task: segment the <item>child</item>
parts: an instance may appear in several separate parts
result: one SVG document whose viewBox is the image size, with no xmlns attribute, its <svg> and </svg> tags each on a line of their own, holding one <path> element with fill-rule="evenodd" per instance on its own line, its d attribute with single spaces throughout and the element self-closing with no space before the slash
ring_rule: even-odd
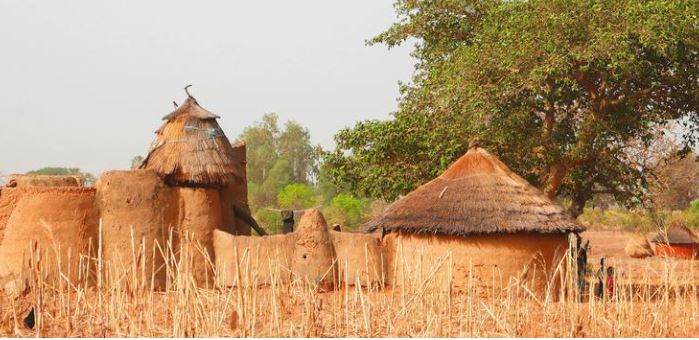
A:
<svg viewBox="0 0 699 340">
<path fill-rule="evenodd" d="M 608 295 L 610 298 L 614 296 L 615 290 L 615 277 L 614 268 L 610 266 L 610 267 L 607 268 L 606 283 L 606 287 Z"/>
</svg>

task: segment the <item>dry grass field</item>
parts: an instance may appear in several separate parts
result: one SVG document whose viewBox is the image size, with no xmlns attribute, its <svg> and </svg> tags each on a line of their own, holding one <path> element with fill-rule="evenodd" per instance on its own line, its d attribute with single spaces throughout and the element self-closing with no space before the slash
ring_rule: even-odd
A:
<svg viewBox="0 0 699 340">
<path fill-rule="evenodd" d="M 321 291 L 311 284 L 297 281 L 290 284 L 275 283 L 260 288 L 255 275 L 259 269 L 242 255 L 234 287 L 197 288 L 187 266 L 172 262 L 168 269 L 168 285 L 165 291 L 151 290 L 149 276 L 140 268 L 131 268 L 126 276 L 114 277 L 100 259 L 86 259 L 85 274 L 92 268 L 91 279 L 68 282 L 65 277 L 47 275 L 41 258 L 33 258 L 26 289 L 15 299 L 0 294 L 0 336 L 107 337 L 200 337 L 204 336 L 249 337 L 343 337 L 351 336 L 396 337 L 542 337 L 644 337 L 699 337 L 699 301 L 692 261 L 675 261 L 658 259 L 628 260 L 623 256 L 624 236 L 589 232 L 582 235 L 591 240 L 594 259 L 605 254 L 621 272 L 616 295 L 602 301 L 594 298 L 580 302 L 572 289 L 550 290 L 544 295 L 533 294 L 525 285 L 514 282 L 504 291 L 492 291 L 473 284 L 464 292 L 452 292 L 450 280 L 435 274 L 436 268 L 421 268 L 404 277 L 399 287 L 345 287 L 332 291 Z M 556 275 L 567 287 L 574 284 L 569 276 L 571 261 L 564 261 Z M 36 311 L 36 326 L 32 329 L 25 328 L 23 320 L 32 305 Z M 284 268 L 278 268 L 279 275 L 284 275 Z"/>
</svg>

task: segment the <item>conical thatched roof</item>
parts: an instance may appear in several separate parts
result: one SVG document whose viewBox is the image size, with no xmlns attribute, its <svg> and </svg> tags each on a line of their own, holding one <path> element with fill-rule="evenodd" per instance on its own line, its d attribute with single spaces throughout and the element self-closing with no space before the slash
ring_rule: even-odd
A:
<svg viewBox="0 0 699 340">
<path fill-rule="evenodd" d="M 630 237 L 626 245 L 624 250 L 626 255 L 633 258 L 643 258 L 653 256 L 654 252 L 650 244 L 644 235 L 640 233 L 636 233 Z"/>
<path fill-rule="evenodd" d="M 439 177 L 419 187 L 394 203 L 380 216 L 365 225 L 366 230 L 370 232 L 383 228 L 385 232 L 399 231 L 409 233 L 427 233 L 453 235 L 462 235 L 496 233 L 527 232 L 552 233 L 577 232 L 584 229 L 564 212 L 563 208 L 550 200 L 542 192 L 514 173 L 503 163 L 482 148 L 474 146 L 463 156 L 455 162 Z"/>
<path fill-rule="evenodd" d="M 156 132 L 156 137 L 141 168 L 153 169 L 166 178 L 167 182 L 171 184 L 193 186 L 221 186 L 230 182 L 234 176 L 240 176 L 231 144 L 216 121 L 220 117 L 203 108 L 199 105 L 196 99 L 187 93 L 188 97 L 185 102 L 174 111 L 163 118 L 165 122 Z"/>
<path fill-rule="evenodd" d="M 688 227 L 681 223 L 673 223 L 668 226 L 666 232 L 664 231 L 657 233 L 655 237 L 650 242 L 657 243 L 680 244 L 690 244 L 699 243 L 699 237 L 691 231 Z"/>
</svg>

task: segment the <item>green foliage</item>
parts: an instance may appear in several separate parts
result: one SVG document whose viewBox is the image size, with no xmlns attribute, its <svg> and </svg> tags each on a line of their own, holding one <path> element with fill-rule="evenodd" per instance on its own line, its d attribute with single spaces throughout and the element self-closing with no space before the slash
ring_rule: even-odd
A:
<svg viewBox="0 0 699 340">
<path fill-rule="evenodd" d="M 81 172 L 79 168 L 50 167 L 45 167 L 37 170 L 33 170 L 26 173 L 32 175 L 43 175 L 66 176 L 75 176 L 80 177 L 84 185 L 92 185 L 96 181 L 96 177 L 90 173 L 86 172 Z"/>
<path fill-rule="evenodd" d="M 131 159 L 131 169 L 138 169 L 141 165 L 144 159 L 142 156 L 138 155 Z"/>
<path fill-rule="evenodd" d="M 640 202 L 646 192 L 648 171 L 634 163 L 627 151 L 631 142 L 651 143 L 669 122 L 679 120 L 687 124 L 699 121 L 696 111 L 699 104 L 699 1 L 681 1 L 582 0 L 482 1 L 468 0 L 422 1 L 399 0 L 396 4 L 399 21 L 370 42 L 396 46 L 409 39 L 418 40 L 413 54 L 418 60 L 412 84 L 402 86 L 399 110 L 391 121 L 364 121 L 336 134 L 336 150 L 325 155 L 333 181 L 360 195 L 393 199 L 432 178 L 464 152 L 471 137 L 479 136 L 484 146 L 551 197 L 561 194 L 571 199 L 573 213 L 580 213 L 586 201 L 599 191 L 611 194 L 619 201 L 631 204 Z M 689 133 L 685 141 L 688 145 L 695 141 Z"/>
<path fill-rule="evenodd" d="M 247 152 L 247 168 L 248 184 L 251 195 L 251 205 L 253 210 L 262 207 L 277 205 L 277 193 L 290 183 L 301 183 L 310 184 L 317 173 L 317 168 L 319 148 L 311 144 L 309 131 L 294 121 L 285 122 L 283 131 L 279 129 L 278 117 L 275 113 L 264 114 L 261 121 L 257 122 L 252 126 L 246 128 L 239 137 L 246 142 Z"/>
<path fill-rule="evenodd" d="M 294 183 L 286 186 L 278 193 L 277 198 L 279 206 L 285 209 L 298 209 L 311 208 L 315 203 L 313 189 L 308 185 L 300 183 Z"/>
<path fill-rule="evenodd" d="M 285 124 L 285 129 L 279 137 L 278 141 L 279 157 L 285 159 L 289 162 L 292 181 L 299 183 L 309 183 L 311 179 L 316 172 L 316 167 L 317 151 L 311 144 L 309 131 L 294 121 L 290 121 Z"/>
<path fill-rule="evenodd" d="M 277 211 L 270 210 L 266 209 L 259 209 L 254 215 L 255 219 L 268 233 L 272 234 L 276 234 L 281 233 L 283 221 L 282 222 L 281 214 Z"/>
<path fill-rule="evenodd" d="M 263 183 L 267 176 L 268 171 L 272 168 L 278 159 L 277 146 L 277 141 L 279 133 L 278 124 L 278 116 L 274 113 L 264 114 L 261 121 L 257 122 L 253 126 L 245 128 L 239 138 L 245 141 L 246 145 L 247 159 L 247 177 L 249 181 L 258 184 Z"/>
<path fill-rule="evenodd" d="M 349 194 L 339 194 L 332 199 L 330 207 L 327 210 L 327 217 L 330 222 L 340 224 L 343 228 L 356 229 L 360 224 L 364 222 L 368 206 L 368 200 L 361 200 Z"/>
<path fill-rule="evenodd" d="M 578 217 L 578 221 L 590 230 L 612 230 L 635 231 L 648 232 L 657 231 L 658 225 L 658 221 L 660 226 L 667 224 L 670 221 L 684 218 L 682 214 L 669 212 L 660 212 L 654 217 L 649 210 L 639 209 L 611 208 L 609 209 L 585 208 L 583 213 Z"/>
<path fill-rule="evenodd" d="M 695 200 L 691 202 L 690 206 L 684 213 L 686 220 L 687 224 L 693 227 L 699 227 L 699 200 Z"/>
</svg>

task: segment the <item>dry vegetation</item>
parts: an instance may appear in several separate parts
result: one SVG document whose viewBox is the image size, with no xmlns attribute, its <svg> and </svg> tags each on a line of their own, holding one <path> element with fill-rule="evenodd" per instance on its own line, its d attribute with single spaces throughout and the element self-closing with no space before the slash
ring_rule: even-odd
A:
<svg viewBox="0 0 699 340">
<path fill-rule="evenodd" d="M 326 293 L 311 284 L 297 281 L 290 284 L 275 283 L 265 287 L 258 287 L 256 261 L 243 252 L 239 254 L 237 284 L 233 287 L 197 288 L 187 261 L 175 261 L 171 244 L 163 252 L 167 258 L 167 289 L 160 291 L 152 289 L 152 274 L 147 272 L 138 250 L 134 252 L 133 263 L 124 276 L 115 277 L 117 263 L 122 266 L 129 261 L 107 262 L 99 258 L 83 257 L 80 273 L 83 278 L 70 284 L 65 276 L 48 275 L 50 254 L 34 252 L 30 260 L 33 269 L 27 274 L 27 290 L 18 298 L 0 295 L 0 335 L 7 336 L 107 337 L 112 336 L 193 337 L 197 336 L 300 337 L 390 336 L 413 337 L 556 336 L 580 336 L 595 337 L 682 336 L 691 337 L 699 335 L 699 304 L 693 263 L 688 269 L 677 270 L 678 261 L 665 260 L 663 265 L 636 272 L 630 272 L 620 277 L 616 295 L 603 301 L 584 298 L 585 302 L 579 302 L 571 289 L 550 289 L 542 296 L 535 295 L 523 285 L 514 282 L 504 291 L 494 291 L 481 287 L 471 277 L 467 291 L 454 291 L 447 275 L 435 275 L 437 271 L 449 271 L 451 260 L 448 254 L 432 268 L 412 268 L 401 280 L 400 288 L 376 286 L 362 288 L 350 286 Z M 567 257 L 554 276 L 568 287 L 574 284 L 570 276 L 572 263 Z M 33 331 L 24 327 L 23 319 L 32 305 L 37 310 L 37 324 Z M 180 248 L 181 259 L 190 259 L 196 247 L 189 245 Z M 288 273 L 285 268 L 276 268 L 277 278 Z M 214 270 L 213 281 L 218 282 Z"/>
</svg>

